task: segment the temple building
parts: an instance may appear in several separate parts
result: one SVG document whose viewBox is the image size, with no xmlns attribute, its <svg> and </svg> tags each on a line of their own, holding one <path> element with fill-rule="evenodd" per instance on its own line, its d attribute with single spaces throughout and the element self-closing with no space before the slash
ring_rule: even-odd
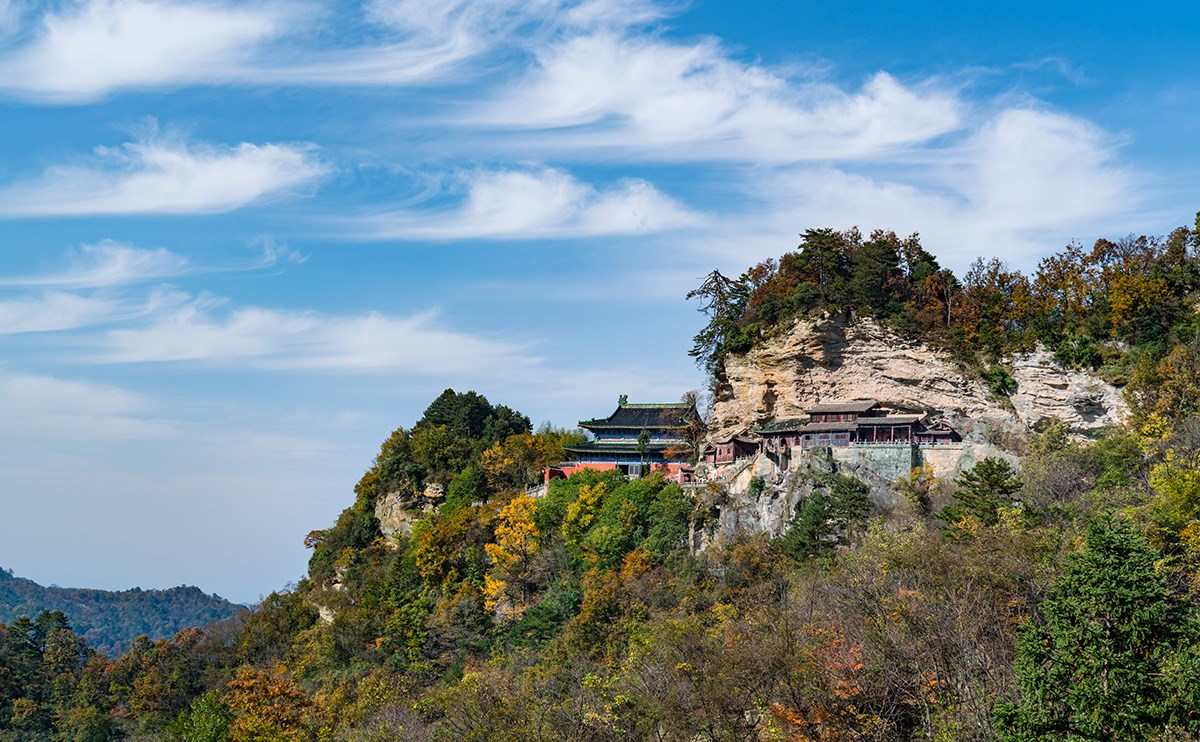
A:
<svg viewBox="0 0 1200 742">
<path fill-rule="evenodd" d="M 722 466 L 759 453 L 786 454 L 793 449 L 838 448 L 857 446 L 917 446 L 926 448 L 961 441 L 961 436 L 943 419 L 927 425 L 923 414 L 899 414 L 886 411 L 875 400 L 850 400 L 821 403 L 807 410 L 807 417 L 776 420 L 753 429 L 750 435 L 736 435 L 709 441 L 703 452 L 704 461 L 711 466 Z"/>
<path fill-rule="evenodd" d="M 723 438 L 711 440 L 705 448 L 703 458 L 711 466 L 719 466 L 732 463 L 739 459 L 754 456 L 761 448 L 761 439 L 753 436 L 739 435 L 731 435 Z"/>
<path fill-rule="evenodd" d="M 689 462 L 692 444 L 688 439 L 688 432 L 698 421 L 698 415 L 693 402 L 634 404 L 628 402 L 626 396 L 622 395 L 614 412 L 605 418 L 579 421 L 579 426 L 592 434 L 594 440 L 565 447 L 574 460 L 546 468 L 545 480 L 568 476 L 579 469 L 616 470 L 627 476 L 636 477 L 657 471 L 678 482 L 691 481 L 694 471 Z"/>
<path fill-rule="evenodd" d="M 778 450 L 784 447 L 805 449 L 834 447 L 860 444 L 914 443 L 917 431 L 924 430 L 923 415 L 903 414 L 889 414 L 880 409 L 875 400 L 854 400 L 823 403 L 807 410 L 808 418 L 794 418 L 775 421 L 757 428 L 754 432 L 762 436 L 767 450 Z"/>
</svg>

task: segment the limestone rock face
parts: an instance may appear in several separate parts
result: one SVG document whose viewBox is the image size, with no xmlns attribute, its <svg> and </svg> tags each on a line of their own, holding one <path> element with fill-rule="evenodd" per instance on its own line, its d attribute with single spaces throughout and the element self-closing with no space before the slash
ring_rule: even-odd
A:
<svg viewBox="0 0 1200 742">
<path fill-rule="evenodd" d="M 1075 432 L 1087 434 L 1124 419 L 1129 412 L 1118 389 L 1083 372 L 1065 370 L 1053 362 L 1052 355 L 1043 350 L 1011 359 L 1018 390 L 1009 404 L 993 395 L 974 374 L 959 368 L 946 352 L 903 338 L 868 317 L 850 322 L 800 319 L 787 331 L 744 354 L 726 359 L 714 400 L 710 436 L 716 437 L 737 433 L 766 420 L 804 417 L 806 408 L 825 400 L 873 399 L 886 406 L 944 417 L 969 441 L 979 444 L 1017 437 L 1049 416 L 1065 420 Z"/>
<path fill-rule="evenodd" d="M 1067 423 L 1075 431 L 1089 431 L 1121 423 L 1129 414 L 1129 407 L 1118 389 L 1086 373 L 1062 369 L 1047 350 L 1040 348 L 1035 352 L 1018 356 L 1012 360 L 1013 377 L 1017 383 L 1017 391 L 1009 397 L 1016 411 L 1026 425 L 1034 426 L 1046 418 L 1055 417 Z"/>
<path fill-rule="evenodd" d="M 413 524 L 434 510 L 444 498 L 444 486 L 439 484 L 427 484 L 420 495 L 415 496 L 410 492 L 402 490 L 389 491 L 377 499 L 375 510 L 375 515 L 380 524 L 380 532 L 389 539 L 396 536 L 411 537 Z"/>
<path fill-rule="evenodd" d="M 689 547 L 697 553 L 746 533 L 765 533 L 772 537 L 781 535 L 806 498 L 814 491 L 814 475 L 831 473 L 834 469 L 832 463 L 806 454 L 797 457 L 792 468 L 784 473 L 766 455 L 760 454 L 727 473 L 729 478 L 711 482 L 708 491 L 704 493 L 693 518 Z M 765 485 L 757 495 L 751 493 L 750 484 L 753 478 L 761 478 Z"/>
<path fill-rule="evenodd" d="M 902 338 L 869 318 L 850 323 L 831 320 L 799 320 L 787 331 L 743 355 L 728 358 L 718 381 L 709 433 L 714 438 L 740 432 L 772 419 L 801 418 L 819 401 L 871 399 L 893 409 L 925 413 L 946 419 L 964 437 L 960 443 L 880 451 L 865 446 L 833 450 L 831 457 L 795 451 L 786 470 L 767 453 L 701 472 L 708 483 L 700 498 L 693 523 L 690 546 L 697 552 L 747 533 L 782 534 L 802 504 L 834 469 L 865 482 L 876 505 L 886 511 L 898 503 L 894 479 L 917 462 L 930 464 L 939 478 L 952 479 L 987 456 L 1002 457 L 1014 463 L 1026 432 L 1049 417 L 1061 418 L 1078 434 L 1087 434 L 1123 420 L 1129 413 L 1119 390 L 1087 373 L 1062 369 L 1044 349 L 1008 360 L 1019 389 L 1008 400 L 993 395 L 973 373 L 959 368 L 946 352 Z M 910 460 L 892 458 L 908 452 Z M 750 486 L 755 478 L 762 480 L 762 486 Z"/>
<path fill-rule="evenodd" d="M 389 539 L 395 536 L 410 536 L 412 532 L 412 525 L 423 515 L 419 509 L 414 509 L 412 499 L 405 497 L 397 492 L 389 492 L 376 501 L 375 514 L 380 524 L 380 532 Z"/>
<path fill-rule="evenodd" d="M 921 343 L 905 340 L 868 318 L 849 323 L 827 320 L 798 320 L 789 331 L 760 345 L 744 355 L 727 358 L 716 396 L 710 428 L 714 436 L 731 434 L 763 420 L 806 416 L 805 410 L 823 400 L 872 399 L 899 409 L 940 413 L 955 420 L 1008 419 L 1012 414 L 1001 407 L 979 380 L 968 376 L 943 354 Z"/>
<path fill-rule="evenodd" d="M 697 509 L 690 540 L 690 548 L 697 554 L 716 544 L 725 543 L 747 533 L 764 533 L 773 538 L 783 534 L 808 497 L 818 490 L 829 496 L 828 486 L 820 483 L 836 470 L 855 477 L 867 484 L 873 502 L 885 508 L 895 506 L 898 495 L 891 483 L 867 468 L 843 465 L 823 456 L 809 452 L 797 452 L 785 471 L 767 454 L 760 454 L 725 471 L 725 477 L 711 481 Z M 762 480 L 761 490 L 755 494 L 750 482 L 756 478 Z"/>
</svg>

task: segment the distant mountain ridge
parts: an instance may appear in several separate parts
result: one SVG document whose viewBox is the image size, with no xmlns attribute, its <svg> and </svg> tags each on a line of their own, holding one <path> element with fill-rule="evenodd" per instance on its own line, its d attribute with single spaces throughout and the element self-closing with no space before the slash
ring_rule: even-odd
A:
<svg viewBox="0 0 1200 742">
<path fill-rule="evenodd" d="M 0 623 L 10 624 L 21 616 L 35 617 L 44 610 L 57 610 L 65 613 L 73 629 L 87 640 L 90 646 L 110 656 L 124 653 L 136 637 L 145 635 L 152 639 L 170 638 L 185 627 L 200 627 L 235 615 L 244 608 L 214 594 L 210 596 L 195 586 L 180 586 L 164 590 L 145 590 L 138 588 L 122 591 L 76 588 L 46 587 L 28 579 L 14 576 L 13 571 L 0 568 Z"/>
</svg>

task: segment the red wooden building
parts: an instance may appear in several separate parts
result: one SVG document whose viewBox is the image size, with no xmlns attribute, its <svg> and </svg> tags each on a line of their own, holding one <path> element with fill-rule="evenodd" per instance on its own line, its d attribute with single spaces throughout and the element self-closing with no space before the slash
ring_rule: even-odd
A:
<svg viewBox="0 0 1200 742">
<path fill-rule="evenodd" d="M 877 402 L 872 400 L 852 400 L 822 403 L 809 409 L 807 418 L 794 418 L 772 421 L 753 430 L 762 437 L 764 451 L 780 451 L 789 448 L 802 449 L 845 446 L 860 444 L 904 444 L 945 442 L 961 440 L 957 433 L 943 420 L 926 429 L 923 414 L 892 414 L 880 409 Z"/>
<path fill-rule="evenodd" d="M 739 459 L 755 455 L 761 449 L 761 439 L 756 436 L 731 435 L 724 438 L 711 440 L 704 450 L 704 460 L 711 466 L 718 466 L 732 463 Z"/>
</svg>

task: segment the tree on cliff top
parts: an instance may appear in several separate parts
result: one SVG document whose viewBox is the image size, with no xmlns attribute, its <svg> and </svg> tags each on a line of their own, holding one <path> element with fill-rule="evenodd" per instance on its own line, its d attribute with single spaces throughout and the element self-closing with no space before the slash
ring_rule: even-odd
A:
<svg viewBox="0 0 1200 742">
<path fill-rule="evenodd" d="M 414 427 L 414 432 L 427 428 L 445 426 L 454 436 L 479 441 L 483 444 L 480 448 L 505 439 L 510 435 L 531 433 L 532 427 L 529 418 L 504 405 L 492 405 L 486 397 L 473 391 L 458 393 L 448 387 L 430 404 Z"/>
<path fill-rule="evenodd" d="M 688 292 L 686 299 L 700 299 L 699 311 L 709 316 L 709 322 L 695 335 L 693 346 L 689 353 L 710 375 L 714 372 L 721 357 L 728 351 L 748 349 L 749 343 L 739 342 L 741 320 L 745 311 L 746 301 L 749 295 L 749 287 L 745 281 L 730 279 L 717 270 L 712 270 L 699 287 Z"/>
</svg>

